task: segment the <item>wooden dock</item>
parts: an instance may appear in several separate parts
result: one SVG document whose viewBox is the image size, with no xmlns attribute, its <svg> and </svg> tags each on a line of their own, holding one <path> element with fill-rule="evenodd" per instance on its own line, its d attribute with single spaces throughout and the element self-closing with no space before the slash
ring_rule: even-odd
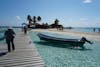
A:
<svg viewBox="0 0 100 67">
<path fill-rule="evenodd" d="M 9 53 L 8 53 L 5 55 L 0 57 L 0 67 L 46 67 L 46 66 L 43 60 L 40 56 L 39 53 L 38 53 L 36 48 L 35 47 L 35 46 L 32 42 L 29 36 L 30 35 L 24 35 L 23 32 L 18 32 L 20 33 L 17 33 L 14 41 L 15 43 L 15 51 L 13 51 Z M 0 53 L 3 52 L 7 52 L 7 45 L 5 44 L 0 44 Z"/>
</svg>

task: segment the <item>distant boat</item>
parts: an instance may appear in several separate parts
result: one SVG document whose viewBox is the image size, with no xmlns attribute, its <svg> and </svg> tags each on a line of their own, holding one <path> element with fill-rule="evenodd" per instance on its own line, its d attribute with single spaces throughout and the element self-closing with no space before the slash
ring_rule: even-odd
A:
<svg viewBox="0 0 100 67">
<path fill-rule="evenodd" d="M 42 33 L 38 33 L 37 36 L 41 39 L 39 40 L 43 40 L 51 42 L 56 42 L 68 44 L 72 46 L 73 47 L 79 47 L 84 48 L 85 41 L 86 42 L 87 42 L 91 44 L 93 44 L 85 38 L 84 37 L 81 39 L 71 39 L 63 38 L 55 37 Z"/>
</svg>

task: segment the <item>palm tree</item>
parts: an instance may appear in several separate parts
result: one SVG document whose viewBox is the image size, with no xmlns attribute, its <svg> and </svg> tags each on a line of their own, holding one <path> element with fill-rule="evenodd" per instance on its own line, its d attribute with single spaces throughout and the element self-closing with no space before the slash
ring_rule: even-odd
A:
<svg viewBox="0 0 100 67">
<path fill-rule="evenodd" d="M 57 19 L 55 19 L 54 24 L 55 27 L 60 24 L 58 22 L 60 21 Z"/>
<path fill-rule="evenodd" d="M 35 25 L 37 21 L 36 19 L 36 16 L 33 16 L 33 21 Z"/>
<path fill-rule="evenodd" d="M 29 22 L 29 24 L 32 23 L 32 19 L 30 15 L 29 16 L 28 14 L 27 19 Z"/>
<path fill-rule="evenodd" d="M 27 15 L 27 20 L 28 20 L 32 17 L 30 15 Z"/>
<path fill-rule="evenodd" d="M 55 19 L 54 24 L 57 25 L 59 24 L 59 20 L 57 19 Z"/>
<path fill-rule="evenodd" d="M 37 18 L 38 21 L 41 21 L 41 17 L 39 15 Z"/>
</svg>

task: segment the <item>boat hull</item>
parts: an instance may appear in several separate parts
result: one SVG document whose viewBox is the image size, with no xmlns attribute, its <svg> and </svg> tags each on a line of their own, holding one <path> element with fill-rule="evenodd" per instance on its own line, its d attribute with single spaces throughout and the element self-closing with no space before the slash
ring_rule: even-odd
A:
<svg viewBox="0 0 100 67">
<path fill-rule="evenodd" d="M 69 44 L 71 46 L 76 46 L 83 47 L 83 46 L 85 42 L 81 41 L 80 41 L 77 39 L 70 39 L 58 38 L 53 37 L 39 33 L 38 36 L 40 39 L 40 40 L 44 40 L 49 42 L 53 42 L 60 43 Z"/>
</svg>

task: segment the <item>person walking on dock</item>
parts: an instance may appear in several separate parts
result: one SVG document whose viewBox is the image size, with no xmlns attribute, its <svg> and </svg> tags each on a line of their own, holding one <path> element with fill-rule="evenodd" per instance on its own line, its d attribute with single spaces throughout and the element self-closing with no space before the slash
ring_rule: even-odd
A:
<svg viewBox="0 0 100 67">
<path fill-rule="evenodd" d="M 24 26 L 24 34 L 27 34 L 27 26 Z"/>
<path fill-rule="evenodd" d="M 93 32 L 95 32 L 95 28 L 93 28 Z"/>
<path fill-rule="evenodd" d="M 11 52 L 11 44 L 12 46 L 12 50 L 15 50 L 14 41 L 14 39 L 15 35 L 14 37 L 15 33 L 11 27 L 9 27 L 7 31 L 6 30 L 4 34 L 5 36 L 6 41 L 8 48 L 8 52 Z"/>
</svg>

